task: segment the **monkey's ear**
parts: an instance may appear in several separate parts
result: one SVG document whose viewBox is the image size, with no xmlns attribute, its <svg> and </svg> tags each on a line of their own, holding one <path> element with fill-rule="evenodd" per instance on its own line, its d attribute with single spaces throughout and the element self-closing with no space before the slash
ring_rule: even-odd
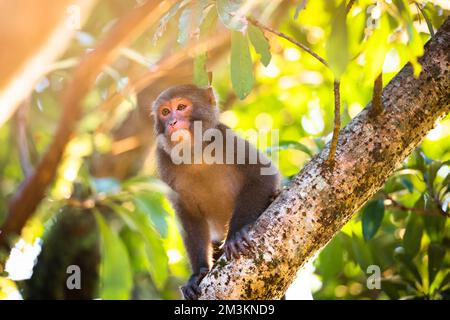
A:
<svg viewBox="0 0 450 320">
<path fill-rule="evenodd" d="M 211 106 L 215 106 L 216 104 L 216 95 L 214 90 L 211 85 L 210 87 L 206 88 L 206 92 L 208 100 Z"/>
</svg>

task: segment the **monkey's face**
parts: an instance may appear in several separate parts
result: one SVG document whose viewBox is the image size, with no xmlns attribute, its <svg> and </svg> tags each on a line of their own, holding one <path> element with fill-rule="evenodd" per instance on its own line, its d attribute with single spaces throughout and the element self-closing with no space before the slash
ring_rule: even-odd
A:
<svg viewBox="0 0 450 320">
<path fill-rule="evenodd" d="M 178 130 L 189 130 L 191 125 L 191 116 L 193 108 L 192 100 L 182 97 L 175 97 L 161 104 L 158 109 L 158 119 L 163 123 L 164 127 L 164 133 L 169 139 L 173 133 Z"/>
<path fill-rule="evenodd" d="M 217 123 L 217 118 L 218 110 L 216 106 L 214 94 L 212 88 L 203 89 L 193 85 L 178 85 L 170 88 L 161 93 L 155 101 L 153 105 L 153 114 L 155 118 L 155 128 L 158 134 L 163 135 L 166 141 L 172 141 L 172 135 L 178 131 L 183 130 L 190 135 L 191 139 L 193 134 L 194 122 L 200 121 L 204 130 L 214 127 Z M 177 140 L 183 139 L 183 135 L 176 135 L 181 138 Z"/>
</svg>

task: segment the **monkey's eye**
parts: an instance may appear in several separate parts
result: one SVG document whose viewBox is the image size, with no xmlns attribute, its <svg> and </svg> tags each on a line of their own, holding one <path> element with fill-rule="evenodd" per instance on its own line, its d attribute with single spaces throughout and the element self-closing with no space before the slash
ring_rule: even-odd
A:
<svg viewBox="0 0 450 320">
<path fill-rule="evenodd" d="M 180 104 L 177 106 L 177 110 L 180 111 L 184 110 L 187 106 L 184 104 Z"/>
<path fill-rule="evenodd" d="M 163 116 L 167 116 L 170 112 L 171 111 L 167 108 L 163 108 L 165 109 L 162 109 L 161 113 Z"/>
</svg>

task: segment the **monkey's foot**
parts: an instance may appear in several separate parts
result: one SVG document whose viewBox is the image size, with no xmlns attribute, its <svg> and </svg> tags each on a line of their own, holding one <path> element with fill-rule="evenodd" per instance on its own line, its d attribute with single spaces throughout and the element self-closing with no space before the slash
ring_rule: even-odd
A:
<svg viewBox="0 0 450 320">
<path fill-rule="evenodd" d="M 226 240 L 223 246 L 223 249 L 228 260 L 232 257 L 237 258 L 242 254 L 248 254 L 251 250 L 253 245 L 249 237 L 248 226 L 244 226 L 241 230 L 237 232 Z"/>
<path fill-rule="evenodd" d="M 199 287 L 199 285 L 201 281 L 206 275 L 209 271 L 209 268 L 203 267 L 202 269 L 201 267 L 199 273 L 191 275 L 186 285 L 182 286 L 181 289 L 183 295 L 185 300 L 197 300 L 199 295 L 201 294 Z"/>
</svg>

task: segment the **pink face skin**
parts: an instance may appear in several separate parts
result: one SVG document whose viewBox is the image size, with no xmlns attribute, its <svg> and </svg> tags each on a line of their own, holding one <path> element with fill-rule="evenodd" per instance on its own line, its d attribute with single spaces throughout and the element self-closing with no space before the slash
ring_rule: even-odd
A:
<svg viewBox="0 0 450 320">
<path fill-rule="evenodd" d="M 186 98 L 176 97 L 167 102 L 161 104 L 158 110 L 158 115 L 162 122 L 164 123 L 166 136 L 169 137 L 176 131 L 182 129 L 189 130 L 190 124 L 190 118 L 192 111 L 192 102 Z"/>
</svg>

